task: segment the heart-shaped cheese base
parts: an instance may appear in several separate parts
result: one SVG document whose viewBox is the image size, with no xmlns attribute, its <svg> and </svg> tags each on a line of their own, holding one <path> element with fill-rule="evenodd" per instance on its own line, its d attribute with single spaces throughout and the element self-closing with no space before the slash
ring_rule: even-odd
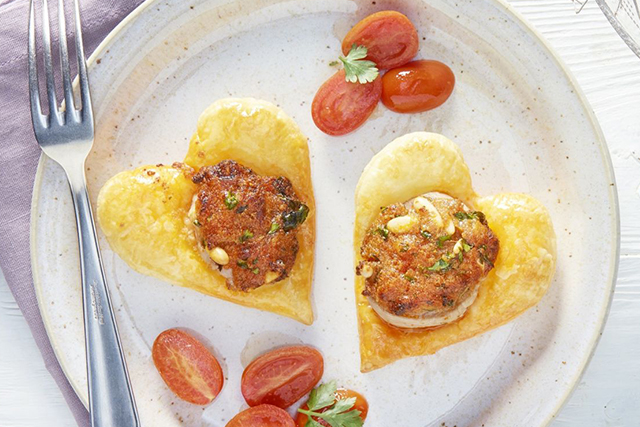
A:
<svg viewBox="0 0 640 427">
<path fill-rule="evenodd" d="M 355 285 L 360 338 L 361 370 L 365 372 L 380 368 L 394 361 L 407 357 L 432 354 L 440 349 L 505 324 L 536 304 L 546 292 L 555 272 L 556 254 L 555 235 L 549 214 L 539 201 L 526 194 L 508 193 L 479 198 L 472 189 L 470 173 L 459 149 L 453 142 L 436 133 L 416 132 L 396 139 L 373 157 L 363 172 L 356 190 L 356 215 L 354 235 L 354 247 L 356 266 L 361 259 L 360 248 L 364 235 L 382 207 L 433 191 L 439 191 L 460 199 L 469 206 L 484 213 L 491 228 L 500 241 L 500 250 L 493 271 L 481 282 L 477 298 L 462 318 L 437 329 L 406 331 L 390 326 L 378 317 L 363 295 L 364 279 L 357 275 Z"/>
<path fill-rule="evenodd" d="M 194 169 L 231 159 L 251 168 L 258 174 L 288 177 L 297 194 L 311 208 L 308 217 L 298 230 L 299 250 L 294 267 L 286 279 L 248 292 L 232 291 L 227 288 L 224 277 L 202 258 L 198 250 L 192 223 L 186 217 L 197 187 L 183 174 L 181 167 L 159 166 L 147 166 L 120 173 L 109 180 L 101 190 L 98 198 L 97 215 L 100 226 L 113 250 L 136 271 L 182 286 L 235 303 L 287 316 L 306 324 L 313 323 L 311 292 L 315 230 L 315 206 L 312 185 L 307 140 L 293 120 L 277 107 L 269 103 L 253 99 L 224 99 L 216 102 L 203 112 L 198 121 L 197 131 L 192 138 L 184 163 Z"/>
</svg>

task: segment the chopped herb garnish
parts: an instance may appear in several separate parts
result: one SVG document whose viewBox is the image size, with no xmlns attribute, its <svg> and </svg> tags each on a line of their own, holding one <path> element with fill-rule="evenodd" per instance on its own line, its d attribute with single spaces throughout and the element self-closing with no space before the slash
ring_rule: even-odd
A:
<svg viewBox="0 0 640 427">
<path fill-rule="evenodd" d="M 493 267 L 493 264 L 486 255 L 482 252 L 478 251 L 480 257 L 480 261 L 484 264 L 486 264 L 492 267 Z"/>
<path fill-rule="evenodd" d="M 282 227 L 284 231 L 289 231 L 295 228 L 301 224 L 305 221 L 309 212 L 309 208 L 305 204 L 299 203 L 298 204 L 294 211 L 284 213 L 282 216 L 283 222 L 283 227 Z"/>
<path fill-rule="evenodd" d="M 339 61 L 336 60 L 329 62 L 328 66 L 334 67 L 338 65 L 339 65 Z"/>
<path fill-rule="evenodd" d="M 248 230 L 244 230 L 243 234 L 240 236 L 239 241 L 242 243 L 252 238 L 254 235 L 251 231 L 247 229 Z"/>
<path fill-rule="evenodd" d="M 461 264 L 463 261 L 463 252 L 459 252 L 458 255 L 458 260 Z"/>
<path fill-rule="evenodd" d="M 403 278 L 406 280 L 412 283 L 415 282 L 416 279 L 412 276 L 405 274 L 404 273 Z"/>
<path fill-rule="evenodd" d="M 430 239 L 432 236 L 432 234 L 425 230 L 421 230 L 423 231 L 420 231 L 421 236 L 425 238 L 426 239 Z"/>
<path fill-rule="evenodd" d="M 460 211 L 453 214 L 458 220 L 463 221 L 461 220 L 466 220 L 477 219 L 484 223 L 485 220 L 485 216 L 482 212 L 478 211 L 474 211 L 468 212 L 464 211 Z"/>
<path fill-rule="evenodd" d="M 404 242 L 401 246 L 400 252 L 407 252 L 409 249 L 409 245 L 405 243 Z"/>
<path fill-rule="evenodd" d="M 377 227 L 373 232 L 373 233 L 378 234 L 385 240 L 387 240 L 388 239 L 389 231 L 386 227 Z"/>
<path fill-rule="evenodd" d="M 323 384 L 311 391 L 307 404 L 308 409 L 298 409 L 298 412 L 302 413 L 308 416 L 308 420 L 304 427 L 317 427 L 322 425 L 313 418 L 321 419 L 333 427 L 363 427 L 363 421 L 358 410 L 352 409 L 356 402 L 356 397 L 336 399 L 336 393 L 337 387 L 335 381 L 330 382 Z"/>
<path fill-rule="evenodd" d="M 270 227 L 270 228 L 268 232 L 269 235 L 272 234 L 276 233 L 279 229 L 280 227 L 278 223 L 277 222 L 273 222 Z"/>
<path fill-rule="evenodd" d="M 388 208 L 388 206 L 382 206 L 384 207 L 380 207 L 381 212 L 385 212 Z"/>
<path fill-rule="evenodd" d="M 246 261 L 244 260 L 237 260 L 237 262 L 236 262 L 238 266 L 244 269 L 248 269 L 249 267 Z"/>
<path fill-rule="evenodd" d="M 430 267 L 426 270 L 433 271 L 439 271 L 443 272 L 448 270 L 452 267 L 451 266 L 448 262 L 442 259 L 440 259 Z"/>
<path fill-rule="evenodd" d="M 255 268 L 251 270 L 253 274 L 257 274 L 255 275 L 259 274 L 259 268 L 255 267 L 257 268 Z"/>
<path fill-rule="evenodd" d="M 347 82 L 356 83 L 358 82 L 362 84 L 373 82 L 378 77 L 379 73 L 376 64 L 372 61 L 363 59 L 367 56 L 368 49 L 364 46 L 359 46 L 354 43 L 346 57 L 339 56 L 339 59 L 343 64 L 345 72 L 345 79 Z"/>
<path fill-rule="evenodd" d="M 198 227 L 200 227 L 203 225 L 199 222 L 200 221 L 196 219 L 196 220 L 193 221 L 193 224 Z"/>
<path fill-rule="evenodd" d="M 462 239 L 462 248 L 464 252 L 467 252 L 472 249 L 473 245 L 471 245 L 464 239 Z"/>
<path fill-rule="evenodd" d="M 442 302 L 444 306 L 449 307 L 453 306 L 455 302 L 454 300 L 449 298 L 445 296 L 442 296 Z"/>
<path fill-rule="evenodd" d="M 238 204 L 238 200 L 234 192 L 226 192 L 224 202 L 226 207 L 230 210 L 234 209 L 237 205 Z"/>
<path fill-rule="evenodd" d="M 437 246 L 441 248 L 443 245 L 443 243 L 451 239 L 452 236 L 450 235 L 443 235 L 445 236 L 440 236 L 437 241 Z"/>
</svg>

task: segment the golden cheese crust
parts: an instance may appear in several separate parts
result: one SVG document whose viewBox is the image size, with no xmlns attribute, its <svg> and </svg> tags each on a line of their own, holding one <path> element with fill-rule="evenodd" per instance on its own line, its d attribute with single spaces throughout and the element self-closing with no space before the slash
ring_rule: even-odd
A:
<svg viewBox="0 0 640 427">
<path fill-rule="evenodd" d="M 216 100 L 200 117 L 183 166 L 147 166 L 119 173 L 108 181 L 100 191 L 97 208 L 98 221 L 112 249 L 136 271 L 182 286 L 235 303 L 287 316 L 306 324 L 312 324 L 311 290 L 315 233 L 315 206 L 311 177 L 307 140 L 292 119 L 273 104 L 253 99 L 229 99 Z M 295 192 L 309 208 L 308 216 L 297 232 L 299 248 L 294 265 L 282 281 L 245 292 L 227 288 L 225 277 L 217 271 L 202 257 L 189 215 L 189 211 L 198 187 L 185 172 L 186 167 L 198 170 L 203 167 L 217 164 L 225 160 L 233 160 L 250 168 L 260 175 L 288 177 Z"/>
<path fill-rule="evenodd" d="M 375 156 L 364 170 L 356 189 L 356 213 L 354 233 L 354 250 L 356 266 L 362 261 L 360 250 L 367 231 L 374 222 L 382 207 L 403 202 L 417 196 L 431 192 L 442 192 L 459 199 L 472 209 L 483 212 L 492 231 L 500 242 L 500 249 L 493 269 L 480 283 L 477 297 L 462 318 L 436 329 L 417 331 L 407 331 L 389 325 L 378 316 L 363 293 L 365 286 L 364 278 L 356 275 L 355 284 L 361 359 L 361 371 L 366 372 L 380 368 L 396 360 L 407 357 L 431 354 L 442 348 L 467 339 L 506 323 L 537 303 L 546 292 L 554 274 L 556 259 L 555 235 L 549 214 L 542 204 L 529 195 L 510 193 L 487 197 L 478 197 L 472 188 L 470 174 L 459 149 L 453 142 L 438 134 L 417 132 L 396 139 Z"/>
</svg>

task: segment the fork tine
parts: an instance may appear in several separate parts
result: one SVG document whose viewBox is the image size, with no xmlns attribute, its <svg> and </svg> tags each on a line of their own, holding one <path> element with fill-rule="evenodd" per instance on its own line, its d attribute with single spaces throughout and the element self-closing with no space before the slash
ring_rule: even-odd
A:
<svg viewBox="0 0 640 427">
<path fill-rule="evenodd" d="M 76 51 L 78 63 L 78 72 L 80 87 L 80 96 L 82 104 L 82 108 L 81 113 L 82 117 L 82 121 L 93 121 L 93 116 L 91 98 L 88 79 L 86 61 L 84 51 L 80 13 L 79 3 L 78 0 L 74 0 L 74 13 L 76 34 L 75 35 Z"/>
<path fill-rule="evenodd" d="M 58 7 L 59 33 L 59 46 L 61 62 L 61 69 L 63 77 L 63 83 L 65 103 L 65 123 L 75 119 L 75 106 L 71 81 L 66 32 L 66 21 L 64 9 L 64 0 L 58 0 Z"/>
<path fill-rule="evenodd" d="M 46 118 L 42 113 L 40 101 L 38 79 L 36 48 L 36 41 L 35 8 L 34 1 L 32 0 L 30 2 L 29 29 L 28 58 L 29 90 L 32 120 L 35 128 L 42 128 L 46 127 L 45 122 Z"/>
<path fill-rule="evenodd" d="M 52 63 L 50 26 L 49 19 L 48 5 L 47 0 L 43 0 L 42 7 L 43 7 L 42 16 L 43 45 L 44 55 L 44 60 L 46 79 L 47 93 L 49 109 L 49 126 L 53 124 L 54 116 L 60 125 L 57 107 L 54 73 Z"/>
</svg>

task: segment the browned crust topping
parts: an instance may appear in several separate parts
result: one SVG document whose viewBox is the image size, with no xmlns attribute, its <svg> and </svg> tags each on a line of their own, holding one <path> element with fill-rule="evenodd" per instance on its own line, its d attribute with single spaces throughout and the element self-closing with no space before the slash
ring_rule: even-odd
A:
<svg viewBox="0 0 640 427">
<path fill-rule="evenodd" d="M 232 280 L 227 279 L 227 286 L 233 290 L 248 291 L 286 278 L 293 267 L 299 247 L 295 229 L 306 219 L 308 208 L 298 199 L 290 181 L 283 177 L 262 176 L 255 173 L 250 169 L 232 160 L 225 160 L 216 165 L 201 168 L 191 179 L 200 186 L 197 195 L 195 228 L 201 244 L 208 253 L 217 248 L 224 250 L 228 256 L 228 263 L 223 267 L 230 268 Z"/>
<path fill-rule="evenodd" d="M 435 221 L 433 215 L 426 211 L 407 207 L 403 204 L 394 204 L 382 209 L 377 219 L 370 228 L 361 246 L 362 259 L 357 268 L 357 274 L 368 276 L 363 294 L 371 298 L 386 311 L 397 316 L 420 317 L 445 314 L 456 309 L 461 302 L 476 290 L 480 280 L 492 269 L 499 250 L 499 241 L 490 229 L 482 212 L 472 212 L 459 200 L 451 198 L 432 197 L 427 198 L 437 210 L 444 223 Z M 405 231 L 398 233 L 388 230 L 387 225 L 391 219 L 408 215 L 412 220 L 411 225 Z M 446 226 L 451 220 L 456 230 L 448 235 Z"/>
</svg>

